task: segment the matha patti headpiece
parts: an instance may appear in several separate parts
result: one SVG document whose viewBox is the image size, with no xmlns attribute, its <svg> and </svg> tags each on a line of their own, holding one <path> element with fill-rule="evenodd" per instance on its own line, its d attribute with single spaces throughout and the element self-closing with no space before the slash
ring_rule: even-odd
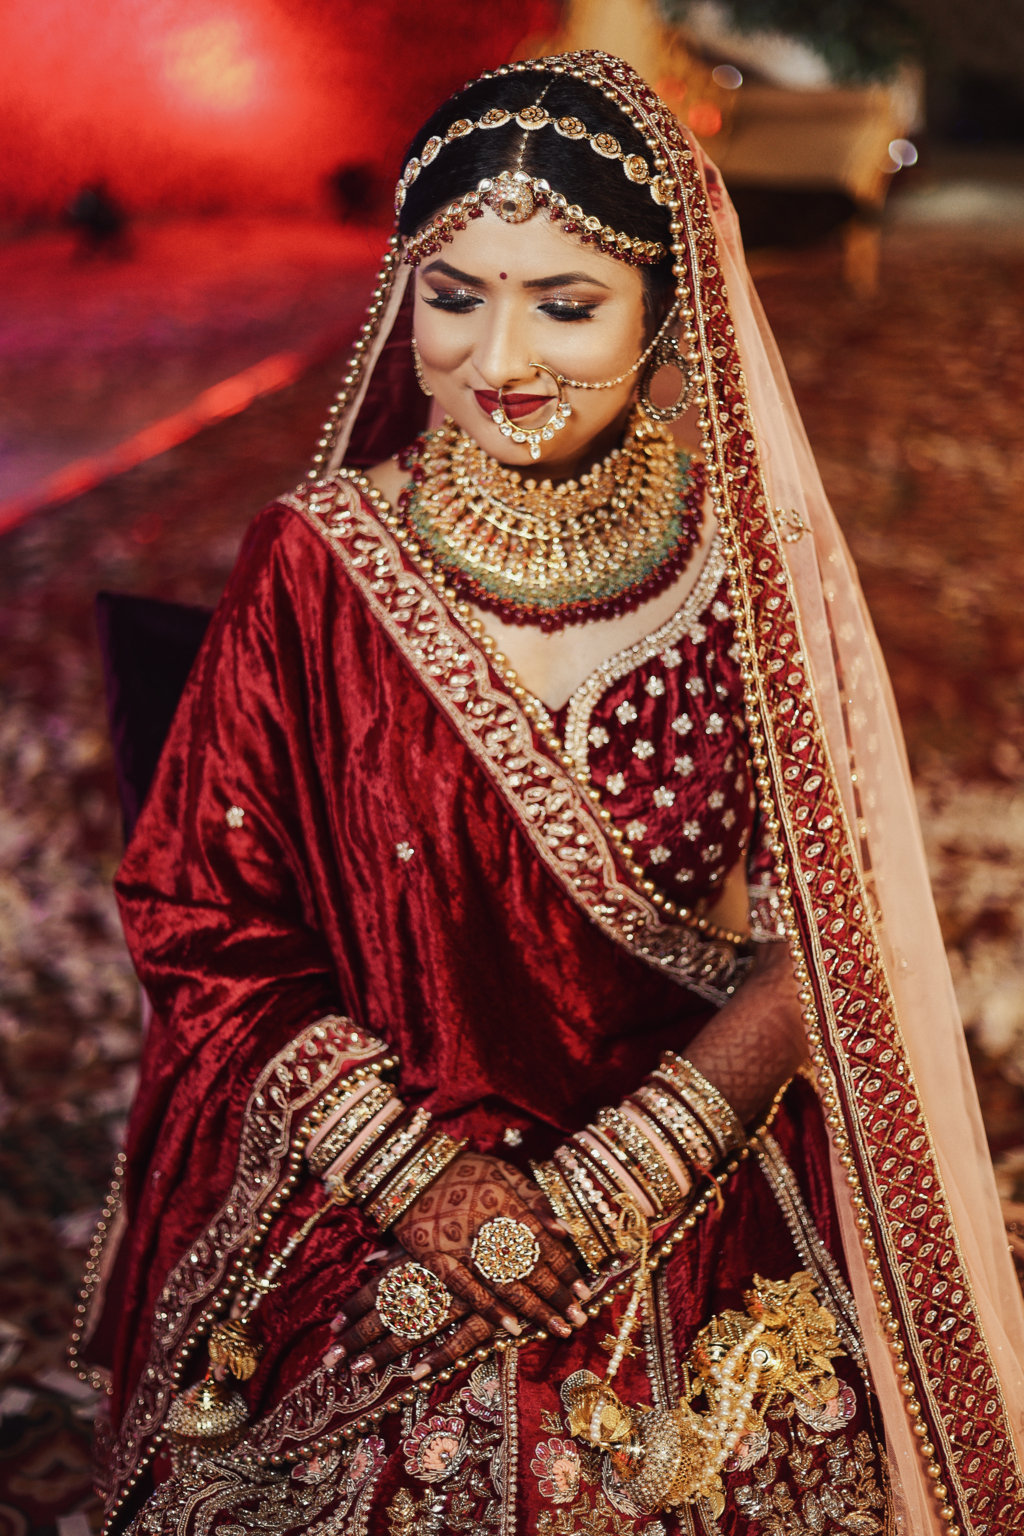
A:
<svg viewBox="0 0 1024 1536">
<path fill-rule="evenodd" d="M 451 124 L 444 136 L 433 136 L 405 166 L 394 195 L 396 214 L 403 208 L 408 190 L 445 147 L 479 129 L 494 129 L 512 122 L 525 131 L 515 170 L 482 179 L 477 186 L 439 212 L 413 236 L 403 242 L 403 257 L 412 267 L 450 241 L 470 218 L 480 218 L 487 206 L 507 223 L 521 223 L 540 209 L 548 209 L 551 220 L 562 220 L 565 233 L 579 235 L 582 242 L 632 264 L 655 264 L 668 253 L 661 242 L 640 240 L 612 228 L 553 190 L 547 180 L 529 175 L 521 169 L 526 133 L 549 126 L 566 139 L 585 142 L 603 158 L 621 161 L 626 177 L 636 185 L 647 185 L 654 201 L 663 206 L 672 194 L 660 175 L 652 174 L 642 154 L 625 154 L 616 138 L 607 132 L 592 135 L 580 119 L 572 116 L 554 117 L 541 105 L 547 86 L 539 101 L 516 112 L 495 106 L 474 121 L 462 117 Z"/>
<path fill-rule="evenodd" d="M 582 243 L 594 245 L 606 253 L 633 264 L 653 264 L 663 259 L 667 253 L 665 245 L 655 241 L 644 241 L 618 231 L 595 217 L 586 215 L 579 205 L 569 203 L 564 195 L 553 191 L 548 181 L 518 170 L 502 172 L 494 178 L 485 177 L 469 192 L 440 211 L 416 234 L 403 242 L 403 258 L 409 265 L 414 266 L 452 240 L 457 232 L 466 228 L 468 220 L 482 217 L 486 206 L 507 223 L 518 224 L 530 218 L 539 209 L 547 209 L 552 221 L 561 221 L 565 233 L 579 236 Z"/>
</svg>

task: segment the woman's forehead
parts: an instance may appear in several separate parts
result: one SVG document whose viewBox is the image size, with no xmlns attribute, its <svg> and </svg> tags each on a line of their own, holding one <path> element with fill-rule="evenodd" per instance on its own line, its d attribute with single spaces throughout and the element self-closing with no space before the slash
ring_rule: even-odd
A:
<svg viewBox="0 0 1024 1536">
<path fill-rule="evenodd" d="M 436 257 L 422 263 L 424 276 L 438 269 L 439 262 L 464 278 L 472 277 L 488 283 L 530 284 L 555 278 L 589 281 L 619 295 L 642 291 L 642 281 L 636 269 L 562 231 L 559 225 L 540 213 L 520 224 L 508 224 L 487 208 L 482 217 L 468 221 L 466 229 L 455 231 Z"/>
</svg>

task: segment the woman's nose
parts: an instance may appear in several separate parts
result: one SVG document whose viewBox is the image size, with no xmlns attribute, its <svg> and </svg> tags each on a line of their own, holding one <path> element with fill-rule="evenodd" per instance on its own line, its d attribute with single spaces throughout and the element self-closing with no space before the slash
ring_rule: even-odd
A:
<svg viewBox="0 0 1024 1536">
<path fill-rule="evenodd" d="M 495 390 L 503 386 L 524 384 L 535 378 L 536 370 L 530 367 L 529 355 L 521 327 L 513 314 L 494 313 L 474 350 L 474 363 L 481 378 L 488 387 Z"/>
</svg>

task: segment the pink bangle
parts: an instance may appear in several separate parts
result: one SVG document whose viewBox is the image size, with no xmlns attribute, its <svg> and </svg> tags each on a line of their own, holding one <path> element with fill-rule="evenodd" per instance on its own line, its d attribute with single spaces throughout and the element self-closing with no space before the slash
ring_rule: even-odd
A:
<svg viewBox="0 0 1024 1536">
<path fill-rule="evenodd" d="M 306 1144 L 305 1150 L 307 1155 L 314 1153 L 319 1145 L 345 1115 L 369 1092 L 380 1085 L 380 1079 L 370 1077 L 361 1083 L 337 1105 L 310 1136 Z"/>
<path fill-rule="evenodd" d="M 363 1149 L 373 1140 L 403 1112 L 404 1106 L 398 1098 L 392 1098 L 357 1134 L 352 1141 L 338 1156 L 323 1175 L 325 1180 L 330 1176 L 341 1174 L 354 1163 Z"/>
<path fill-rule="evenodd" d="M 629 1119 L 652 1146 L 667 1168 L 682 1197 L 686 1195 L 692 1187 L 692 1182 L 683 1163 L 658 1132 L 653 1123 L 626 1102 L 621 1107 L 621 1113 Z"/>
<path fill-rule="evenodd" d="M 656 1215 L 655 1209 L 648 1197 L 640 1188 L 636 1181 L 610 1149 L 604 1146 L 587 1130 L 576 1133 L 573 1139 L 590 1155 L 599 1167 L 603 1168 L 614 1184 L 634 1199 L 642 1213 L 650 1219 Z"/>
</svg>

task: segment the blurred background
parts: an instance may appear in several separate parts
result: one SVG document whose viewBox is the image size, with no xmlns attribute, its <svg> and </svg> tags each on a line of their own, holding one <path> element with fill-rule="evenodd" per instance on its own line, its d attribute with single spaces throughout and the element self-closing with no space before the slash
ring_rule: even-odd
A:
<svg viewBox="0 0 1024 1536">
<path fill-rule="evenodd" d="M 391 193 L 407 138 L 440 99 L 483 67 L 561 47 L 598 46 L 626 55 L 658 88 L 726 172 L 758 280 L 836 509 L 859 564 L 904 719 L 940 909 L 1004 1196 L 1024 1202 L 1024 548 L 1018 525 L 1024 470 L 1024 7 L 1021 0 L 721 0 L 525 0 L 511 8 L 466 0 L 120 0 L 8 0 L 0 20 L 0 790 L 0 1536 L 84 1536 L 93 1526 L 87 1435 L 95 1398 L 62 1363 L 77 1283 L 133 1088 L 140 1006 L 110 891 L 122 839 L 92 605 L 101 588 L 213 604 L 253 511 L 302 477 L 387 234 Z"/>
</svg>

